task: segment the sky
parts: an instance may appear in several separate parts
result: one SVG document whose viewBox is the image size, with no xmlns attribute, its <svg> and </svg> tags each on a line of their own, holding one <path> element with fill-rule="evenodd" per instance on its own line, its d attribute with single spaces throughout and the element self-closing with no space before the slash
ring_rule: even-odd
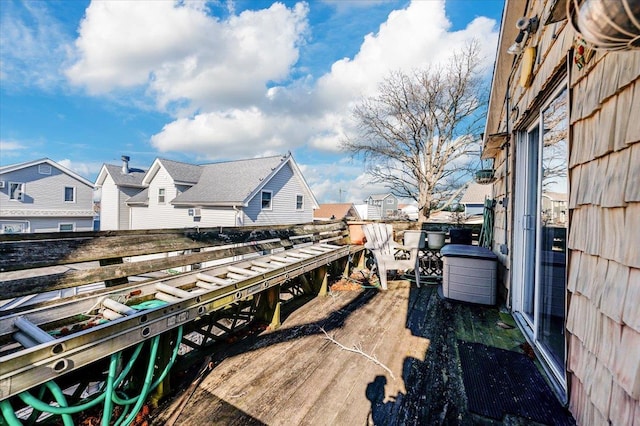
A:
<svg viewBox="0 0 640 426">
<path fill-rule="evenodd" d="M 47 157 L 94 182 L 103 163 L 121 164 L 121 155 L 131 156 L 130 167 L 147 169 L 156 157 L 197 164 L 292 153 L 319 203 L 348 202 L 360 203 L 371 194 L 389 192 L 384 186 L 371 184 L 361 161 L 340 150 L 340 143 L 353 130 L 352 110 L 362 99 L 375 95 L 379 83 L 394 70 L 410 71 L 446 61 L 450 54 L 474 38 L 479 42 L 487 82 L 491 79 L 504 0 L 361 0 L 327 1 L 181 0 L 26 1 L 0 0 L 0 167 Z"/>
</svg>

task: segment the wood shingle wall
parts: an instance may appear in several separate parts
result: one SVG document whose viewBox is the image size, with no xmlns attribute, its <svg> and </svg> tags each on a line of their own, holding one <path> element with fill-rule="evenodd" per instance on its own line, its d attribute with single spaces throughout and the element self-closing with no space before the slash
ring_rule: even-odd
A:
<svg viewBox="0 0 640 426">
<path fill-rule="evenodd" d="M 571 72 L 572 95 L 570 123 L 572 127 L 569 167 L 571 186 L 569 205 L 572 212 L 568 244 L 570 249 L 568 284 L 570 298 L 567 321 L 568 341 L 568 355 L 567 368 L 570 374 L 570 409 L 580 424 L 607 424 L 631 425 L 640 420 L 640 251 L 640 84 L 640 52 L 605 53 L 599 51 L 584 70 Z"/>
<path fill-rule="evenodd" d="M 493 140 L 489 137 L 482 156 L 494 158 L 496 181 L 493 189 L 496 200 L 506 199 L 506 203 L 496 205 L 493 249 L 499 256 L 505 288 L 509 295 L 515 285 L 510 274 L 513 245 L 515 138 L 517 132 L 526 130 L 552 88 L 568 74 L 570 91 L 569 118 L 569 218 L 566 337 L 567 349 L 566 365 L 569 408 L 580 425 L 640 425 L 640 51 L 612 52 L 598 51 L 581 71 L 571 61 L 576 32 L 566 20 L 544 25 L 556 1 L 527 2 L 527 11 L 522 3 L 508 0 L 502 30 L 515 24 L 514 16 L 539 16 L 541 26 L 526 44 L 537 48 L 531 83 L 526 89 L 519 84 L 522 67 L 521 58 L 506 54 L 507 46 L 512 43 L 513 37 L 502 37 L 496 72 L 512 68 L 513 77 L 495 76 L 492 95 L 501 91 L 495 84 L 508 84 L 508 100 L 493 99 L 486 135 L 504 135 Z M 509 253 L 499 253 L 503 244 L 507 245 Z"/>
</svg>

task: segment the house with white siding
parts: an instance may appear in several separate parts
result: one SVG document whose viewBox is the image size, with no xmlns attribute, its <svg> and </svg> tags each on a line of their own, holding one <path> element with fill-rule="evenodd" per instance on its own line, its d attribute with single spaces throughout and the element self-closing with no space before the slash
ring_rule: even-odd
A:
<svg viewBox="0 0 640 426">
<path fill-rule="evenodd" d="M 95 183 L 95 187 L 100 190 L 100 230 L 124 230 L 133 229 L 131 226 L 130 208 L 126 203 L 131 197 L 141 192 L 145 187 L 142 183 L 146 171 L 138 168 L 133 168 L 129 166 L 130 157 L 126 156 L 122 156 L 122 165 L 103 164 Z"/>
<path fill-rule="evenodd" d="M 468 217 L 472 216 L 481 215 L 484 213 L 484 208 L 485 200 L 491 198 L 492 192 L 492 185 L 481 184 L 473 182 L 468 184 L 468 185 L 459 203 L 464 205 L 464 215 Z"/>
<path fill-rule="evenodd" d="M 123 202 L 129 213 L 131 229 L 266 225 L 307 223 L 313 221 L 313 211 L 318 208 L 318 203 L 291 154 L 285 155 L 197 165 L 159 158 L 154 161 L 140 182 L 140 190 Z M 102 205 L 105 209 L 114 210 L 115 206 Z"/>
<path fill-rule="evenodd" d="M 47 158 L 0 167 L 0 233 L 70 232 L 75 231 L 92 231 L 94 218 L 93 203 L 93 184 L 78 174 Z"/>
<path fill-rule="evenodd" d="M 567 405 L 579 425 L 640 425 L 640 112 L 640 51 L 637 44 L 640 33 L 638 2 L 551 0 L 531 2 L 507 0 L 504 9 L 484 137 L 483 158 L 495 160 L 493 191 L 495 206 L 493 251 L 498 255 L 502 294 L 559 396 Z"/>
</svg>

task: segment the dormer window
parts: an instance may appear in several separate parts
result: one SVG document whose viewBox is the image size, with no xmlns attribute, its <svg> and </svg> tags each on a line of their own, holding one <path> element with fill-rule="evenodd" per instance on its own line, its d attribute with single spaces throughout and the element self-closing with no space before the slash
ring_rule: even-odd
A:
<svg viewBox="0 0 640 426">
<path fill-rule="evenodd" d="M 24 197 L 24 183 L 12 182 L 10 182 L 9 187 L 9 196 L 10 200 L 23 201 Z"/>
<path fill-rule="evenodd" d="M 165 204 L 165 188 L 159 188 L 158 191 L 158 204 Z"/>
<path fill-rule="evenodd" d="M 262 191 L 261 196 L 261 204 L 262 210 L 272 210 L 272 191 Z"/>
</svg>

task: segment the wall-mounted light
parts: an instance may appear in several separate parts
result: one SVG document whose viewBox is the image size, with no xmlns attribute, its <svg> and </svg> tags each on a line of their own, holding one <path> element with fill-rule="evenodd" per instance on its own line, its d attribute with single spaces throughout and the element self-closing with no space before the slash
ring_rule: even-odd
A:
<svg viewBox="0 0 640 426">
<path fill-rule="evenodd" d="M 519 31 L 514 43 L 507 49 L 507 53 L 514 55 L 520 54 L 523 50 L 529 35 L 534 33 L 538 30 L 539 22 L 537 15 L 531 18 L 521 17 L 516 23 L 516 27 Z"/>
</svg>

